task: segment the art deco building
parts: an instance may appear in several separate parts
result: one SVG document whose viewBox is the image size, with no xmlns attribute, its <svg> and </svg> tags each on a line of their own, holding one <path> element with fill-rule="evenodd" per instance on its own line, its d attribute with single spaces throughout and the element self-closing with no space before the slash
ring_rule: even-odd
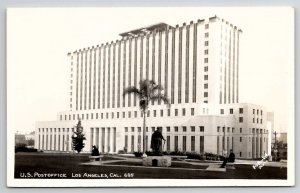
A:
<svg viewBox="0 0 300 193">
<path fill-rule="evenodd" d="M 152 132 L 158 127 L 162 129 L 162 133 L 166 139 L 166 143 L 163 147 L 165 151 L 183 151 L 203 153 L 208 152 L 222 154 L 222 150 L 232 149 L 238 158 L 255 158 L 267 153 L 269 144 L 267 122 L 267 112 L 265 108 L 257 105 L 239 103 L 239 56 L 241 31 L 238 27 L 216 16 L 203 20 L 193 21 L 174 26 L 162 23 L 136 29 L 120 34 L 122 39 L 106 43 L 76 50 L 68 54 L 70 61 L 70 87 L 69 110 L 58 113 L 58 121 L 36 122 L 36 148 L 51 151 L 72 151 L 71 138 L 74 127 L 80 117 L 87 139 L 84 151 L 91 151 L 92 145 L 97 145 L 101 152 L 117 153 L 120 149 L 129 152 L 141 151 L 143 147 L 142 138 L 142 116 L 138 104 L 138 99 L 132 95 L 123 96 L 124 89 L 129 86 L 138 86 L 140 80 L 146 79 L 153 80 L 164 87 L 164 94 L 170 98 L 171 105 L 170 109 L 163 103 L 157 102 L 151 104 L 147 114 L 146 143 L 149 151 Z"/>
</svg>

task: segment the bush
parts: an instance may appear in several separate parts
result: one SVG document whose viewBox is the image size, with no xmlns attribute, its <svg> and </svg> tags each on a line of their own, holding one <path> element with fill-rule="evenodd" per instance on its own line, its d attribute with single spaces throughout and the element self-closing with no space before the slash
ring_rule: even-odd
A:
<svg viewBox="0 0 300 193">
<path fill-rule="evenodd" d="M 94 145 L 92 151 L 91 156 L 99 156 L 100 154 L 98 148 L 95 146 Z"/>
<path fill-rule="evenodd" d="M 203 155 L 193 152 L 189 152 L 191 153 L 186 153 L 187 157 L 187 159 L 193 159 L 204 160 L 204 159 Z"/>
<path fill-rule="evenodd" d="M 24 144 L 20 145 L 15 146 L 15 153 L 20 152 L 37 152 L 37 149 L 33 148 L 29 148 Z"/>
<path fill-rule="evenodd" d="M 118 154 L 125 154 L 125 151 L 124 150 L 120 150 L 119 149 Z"/>
<path fill-rule="evenodd" d="M 134 152 L 135 157 L 142 157 L 143 153 L 141 152 Z"/>
</svg>

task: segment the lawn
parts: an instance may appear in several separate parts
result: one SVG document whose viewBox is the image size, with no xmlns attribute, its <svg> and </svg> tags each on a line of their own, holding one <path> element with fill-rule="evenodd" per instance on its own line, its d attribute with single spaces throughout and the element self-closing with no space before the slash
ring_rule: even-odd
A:
<svg viewBox="0 0 300 193">
<path fill-rule="evenodd" d="M 191 170 L 192 167 L 186 163 L 172 163 L 172 166 L 180 169 L 164 168 L 156 168 L 132 167 L 132 165 L 136 165 L 136 163 L 121 161 L 122 159 L 111 156 L 105 156 L 102 160 L 121 160 L 118 162 L 110 163 L 115 166 L 105 165 L 98 166 L 86 165 L 80 165 L 80 163 L 89 162 L 88 155 L 84 154 L 70 154 L 36 153 L 16 153 L 15 158 L 15 178 L 20 178 L 25 176 L 35 178 L 33 174 L 35 173 L 44 174 L 64 174 L 64 178 L 70 179 L 83 178 L 121 178 L 132 177 L 136 179 L 143 178 L 180 179 L 287 179 L 287 168 L 269 167 L 264 167 L 260 170 L 254 170 L 251 165 L 236 165 L 236 170 L 228 170 L 225 172 L 220 172 L 200 170 Z M 43 177 L 46 178 L 61 178 L 59 177 Z M 202 166 L 196 166 L 202 169 L 205 168 Z"/>
</svg>

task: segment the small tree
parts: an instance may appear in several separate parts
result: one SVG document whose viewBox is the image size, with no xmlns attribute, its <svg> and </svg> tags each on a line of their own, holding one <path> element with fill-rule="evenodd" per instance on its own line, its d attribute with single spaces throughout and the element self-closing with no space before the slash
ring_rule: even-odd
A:
<svg viewBox="0 0 300 193">
<path fill-rule="evenodd" d="M 76 131 L 74 132 L 75 136 L 73 135 L 72 137 L 73 147 L 74 151 L 75 149 L 79 154 L 84 147 L 85 147 L 85 143 L 82 141 L 86 140 L 86 139 L 83 133 L 83 127 L 81 125 L 81 121 L 79 120 L 78 124 L 76 126 Z"/>
</svg>

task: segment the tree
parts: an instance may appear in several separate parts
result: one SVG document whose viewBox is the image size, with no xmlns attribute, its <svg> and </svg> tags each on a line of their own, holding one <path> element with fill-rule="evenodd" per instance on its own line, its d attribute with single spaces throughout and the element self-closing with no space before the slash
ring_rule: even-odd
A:
<svg viewBox="0 0 300 193">
<path fill-rule="evenodd" d="M 76 131 L 74 132 L 75 136 L 73 135 L 72 137 L 73 147 L 74 151 L 75 149 L 79 154 L 84 147 L 85 147 L 85 143 L 83 143 L 84 139 L 85 141 L 86 139 L 83 133 L 83 127 L 81 125 L 81 121 L 79 120 L 77 125 L 76 126 Z"/>
<path fill-rule="evenodd" d="M 163 88 L 161 85 L 157 85 L 153 80 L 141 80 L 139 84 L 139 88 L 138 88 L 134 86 L 130 86 L 125 89 L 123 95 L 124 96 L 128 94 L 132 94 L 139 99 L 139 106 L 143 116 L 143 154 L 144 158 L 145 156 L 146 147 L 145 140 L 146 132 L 145 134 L 146 122 L 146 113 L 148 109 L 150 101 L 151 102 L 160 101 L 164 101 L 168 106 L 169 107 L 170 105 L 168 97 L 166 95 L 162 94 Z"/>
</svg>

